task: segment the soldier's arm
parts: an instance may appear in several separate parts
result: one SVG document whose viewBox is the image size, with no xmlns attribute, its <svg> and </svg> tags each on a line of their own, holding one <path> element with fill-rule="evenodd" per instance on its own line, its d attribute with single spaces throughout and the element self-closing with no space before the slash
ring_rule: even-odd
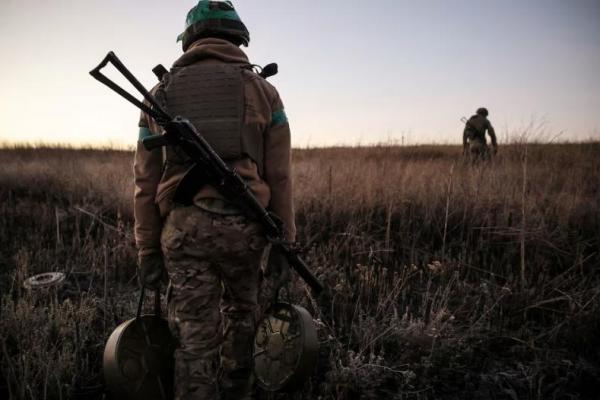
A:
<svg viewBox="0 0 600 400">
<path fill-rule="evenodd" d="M 488 121 L 487 128 L 488 133 L 491 139 L 491 140 L 493 147 L 497 147 L 497 139 L 494 128 L 493 128 L 492 124 Z"/>
<path fill-rule="evenodd" d="M 284 224 L 286 232 L 286 239 L 291 242 L 295 242 L 296 231 L 294 210 L 293 203 L 293 190 L 291 156 L 291 136 L 289 124 L 280 98 L 278 95 L 272 106 L 272 113 L 270 125 L 265 134 L 264 171 L 264 178 L 271 190 L 271 196 L 270 209 L 281 218 Z"/>
<path fill-rule="evenodd" d="M 162 228 L 162 222 L 159 210 L 155 200 L 158 185 L 160 181 L 162 172 L 162 153 L 161 149 L 156 149 L 152 151 L 146 150 L 142 144 L 141 140 L 157 132 L 151 132 L 152 126 L 148 122 L 146 116 L 142 115 L 139 125 L 139 138 L 135 155 L 134 170 L 134 176 L 135 188 L 134 199 L 135 237 L 138 250 L 141 255 L 149 254 L 160 250 L 160 236 Z"/>
<path fill-rule="evenodd" d="M 468 143 L 468 128 L 466 124 L 465 127 L 463 131 L 463 148 L 465 148 L 466 150 Z"/>
</svg>

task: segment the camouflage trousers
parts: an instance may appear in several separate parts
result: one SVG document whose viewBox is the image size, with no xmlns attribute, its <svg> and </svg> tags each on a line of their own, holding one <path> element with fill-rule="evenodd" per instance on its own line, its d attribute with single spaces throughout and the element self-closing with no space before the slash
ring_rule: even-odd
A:
<svg viewBox="0 0 600 400">
<path fill-rule="evenodd" d="M 168 305 L 168 316 L 170 328 L 180 344 L 175 353 L 175 396 L 176 400 L 201 399 L 250 399 L 252 387 L 253 359 L 252 354 L 261 258 L 266 242 L 260 226 L 239 215 L 229 216 L 215 214 L 193 207 L 175 208 L 168 217 L 162 232 L 161 242 L 171 283 L 171 289 Z"/>
</svg>

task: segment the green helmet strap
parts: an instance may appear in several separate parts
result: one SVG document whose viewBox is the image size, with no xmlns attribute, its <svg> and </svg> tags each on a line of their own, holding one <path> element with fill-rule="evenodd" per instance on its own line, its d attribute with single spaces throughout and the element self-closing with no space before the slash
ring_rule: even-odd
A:
<svg viewBox="0 0 600 400">
<path fill-rule="evenodd" d="M 178 36 L 178 41 L 182 41 L 184 50 L 194 41 L 200 38 L 213 36 L 230 38 L 239 44 L 248 45 L 250 39 L 248 30 L 241 20 L 234 7 L 231 1 L 218 1 L 200 0 L 197 5 L 188 12 L 186 20 L 186 24 L 184 32 Z"/>
</svg>

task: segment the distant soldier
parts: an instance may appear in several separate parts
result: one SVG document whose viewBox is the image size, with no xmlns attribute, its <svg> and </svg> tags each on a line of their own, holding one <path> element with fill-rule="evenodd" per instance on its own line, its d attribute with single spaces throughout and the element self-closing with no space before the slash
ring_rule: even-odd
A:
<svg viewBox="0 0 600 400">
<path fill-rule="evenodd" d="M 267 242 L 262 226 L 246 217 L 241 210 L 212 187 L 199 180 L 192 206 L 182 206 L 173 201 L 176 188 L 192 165 L 190 159 L 177 147 L 168 147 L 164 150 L 147 151 L 139 141 L 135 162 L 135 233 L 139 254 L 139 273 L 141 284 L 155 289 L 168 273 L 172 288 L 168 302 L 169 326 L 181 345 L 175 352 L 175 398 L 179 400 L 196 399 L 249 399 L 251 395 L 253 368 L 253 344 L 258 303 L 261 258 Z M 180 35 L 184 53 L 152 92 L 169 112 L 189 119 L 215 150 L 245 181 L 260 202 L 282 218 L 288 242 L 294 242 L 295 229 L 292 193 L 290 131 L 285 111 L 277 90 L 257 73 L 240 47 L 249 43 L 249 33 L 230 1 L 201 1 L 187 15 L 185 31 Z M 140 140 L 162 131 L 151 118 L 143 113 L 140 122 Z M 282 258 L 282 254 L 271 254 L 270 261 Z"/>
<path fill-rule="evenodd" d="M 474 162 L 488 160 L 491 158 L 490 151 L 486 141 L 486 130 L 491 139 L 494 156 L 498 148 L 496 135 L 493 127 L 488 119 L 488 110 L 485 108 L 479 108 L 473 116 L 467 120 L 464 118 L 465 126 L 463 134 L 463 144 L 464 154 L 470 158 Z"/>
</svg>

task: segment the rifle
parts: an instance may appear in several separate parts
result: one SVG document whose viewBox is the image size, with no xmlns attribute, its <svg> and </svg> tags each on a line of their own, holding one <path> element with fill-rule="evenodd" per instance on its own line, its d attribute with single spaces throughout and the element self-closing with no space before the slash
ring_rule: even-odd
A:
<svg viewBox="0 0 600 400">
<path fill-rule="evenodd" d="M 195 164 L 191 176 L 201 174 L 205 182 L 211 184 L 227 199 L 235 204 L 245 212 L 247 216 L 256 220 L 264 227 L 267 238 L 275 249 L 282 251 L 291 266 L 310 287 L 318 295 L 324 288 L 323 284 L 314 276 L 289 242 L 286 241 L 281 220 L 274 214 L 266 210 L 259 202 L 244 181 L 235 170 L 230 169 L 199 132 L 190 121 L 181 116 L 173 117 L 167 113 L 157 101 L 124 65 L 111 50 L 98 66 L 89 72 L 93 77 L 120 95 L 155 120 L 157 124 L 163 128 L 166 133 L 144 139 L 142 143 L 148 151 L 165 146 L 178 146 Z M 145 104 L 101 73 L 101 70 L 109 63 L 113 65 L 143 96 L 150 105 Z"/>
</svg>

